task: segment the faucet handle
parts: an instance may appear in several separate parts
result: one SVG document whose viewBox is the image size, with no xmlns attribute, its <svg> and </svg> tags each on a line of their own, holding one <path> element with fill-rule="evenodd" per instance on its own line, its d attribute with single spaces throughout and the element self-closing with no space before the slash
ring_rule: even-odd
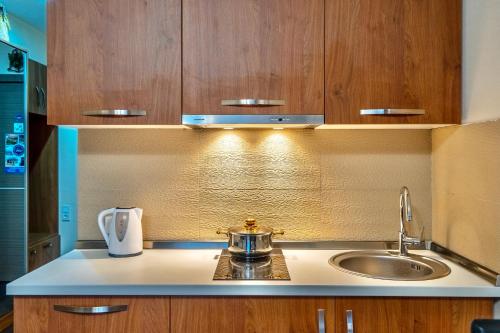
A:
<svg viewBox="0 0 500 333">
<path fill-rule="evenodd" d="M 403 241 L 408 244 L 416 245 L 420 244 L 424 242 L 421 237 L 411 237 L 404 235 L 403 237 Z"/>
</svg>

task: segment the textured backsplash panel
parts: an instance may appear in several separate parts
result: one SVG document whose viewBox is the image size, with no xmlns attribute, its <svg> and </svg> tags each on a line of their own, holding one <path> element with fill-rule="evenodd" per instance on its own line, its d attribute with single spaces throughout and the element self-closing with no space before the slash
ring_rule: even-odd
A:
<svg viewBox="0 0 500 333">
<path fill-rule="evenodd" d="M 433 130 L 432 136 L 433 218 L 433 228 L 432 237 L 434 241 L 454 251 L 494 270 L 500 273 L 500 225 L 499 221 L 500 211 L 500 121 L 493 121 L 468 125 L 450 127 Z"/>
<path fill-rule="evenodd" d="M 410 187 L 417 220 L 425 226 L 428 237 L 431 231 L 431 135 L 429 130 L 236 130 L 119 129 L 81 129 L 79 133 L 79 240 L 102 239 L 95 220 L 99 211 L 108 207 L 134 205 L 144 209 L 143 226 L 145 239 L 223 239 L 215 233 L 216 228 L 240 224 L 248 217 L 255 217 L 258 222 L 272 227 L 286 229 L 285 239 L 303 240 L 320 239 L 353 240 L 396 240 L 399 226 L 399 188 L 403 185 Z"/>
</svg>

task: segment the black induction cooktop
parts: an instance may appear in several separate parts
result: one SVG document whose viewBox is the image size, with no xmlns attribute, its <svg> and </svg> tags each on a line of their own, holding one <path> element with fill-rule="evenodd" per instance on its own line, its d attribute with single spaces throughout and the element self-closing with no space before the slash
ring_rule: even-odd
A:
<svg viewBox="0 0 500 333">
<path fill-rule="evenodd" d="M 225 248 L 218 257 L 218 264 L 214 275 L 213 280 L 290 280 L 290 276 L 286 264 L 285 258 L 281 249 L 274 249 L 269 256 L 262 258 L 250 260 L 246 260 L 232 256 Z"/>
</svg>

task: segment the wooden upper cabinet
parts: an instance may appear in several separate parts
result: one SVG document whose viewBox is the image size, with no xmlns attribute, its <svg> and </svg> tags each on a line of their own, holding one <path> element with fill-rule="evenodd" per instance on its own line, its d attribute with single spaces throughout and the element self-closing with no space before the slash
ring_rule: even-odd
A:
<svg viewBox="0 0 500 333">
<path fill-rule="evenodd" d="M 324 0 L 183 0 L 183 114 L 324 114 Z M 268 107 L 238 107 L 221 105 L 222 100 L 238 100 L 241 99 L 261 99 L 284 100 L 285 105 Z"/>
<path fill-rule="evenodd" d="M 461 0 L 329 0 L 325 2 L 326 84 L 326 122 L 333 124 L 421 124 L 460 123 L 461 115 Z M 361 109 L 425 109 L 425 115 L 360 115 Z"/>
<path fill-rule="evenodd" d="M 181 120 L 181 0 L 110 0 L 102 1 L 48 0 L 48 7 L 48 104 L 48 122 L 55 125 L 116 124 L 122 125 L 133 124 L 179 124 Z M 147 111 L 145 116 L 112 118 L 83 116 L 81 112 L 104 109 L 122 109 Z"/>
<path fill-rule="evenodd" d="M 30 59 L 28 63 L 28 112 L 37 114 L 42 115 L 47 115 L 47 70 L 46 66 Z"/>
</svg>

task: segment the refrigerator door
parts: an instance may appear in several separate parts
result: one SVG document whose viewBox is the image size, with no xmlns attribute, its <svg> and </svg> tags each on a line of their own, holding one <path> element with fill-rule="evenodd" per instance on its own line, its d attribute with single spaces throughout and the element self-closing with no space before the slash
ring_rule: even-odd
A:
<svg viewBox="0 0 500 333">
<path fill-rule="evenodd" d="M 19 277 L 27 272 L 27 177 L 28 170 L 27 159 L 27 88 L 26 71 L 27 57 L 26 52 L 7 43 L 0 41 L 0 281 L 10 281 Z"/>
<path fill-rule="evenodd" d="M 11 281 L 21 276 L 27 272 L 27 267 L 26 258 L 27 254 L 26 239 L 25 212 L 25 190 L 8 190 L 2 189 L 0 192 L 0 281 Z"/>
<path fill-rule="evenodd" d="M 26 124 L 24 112 L 24 75 L 16 74 L 11 75 L 7 74 L 0 74 L 0 161 L 1 165 L 0 170 L 0 188 L 24 188 L 25 184 L 26 162 Z"/>
</svg>

